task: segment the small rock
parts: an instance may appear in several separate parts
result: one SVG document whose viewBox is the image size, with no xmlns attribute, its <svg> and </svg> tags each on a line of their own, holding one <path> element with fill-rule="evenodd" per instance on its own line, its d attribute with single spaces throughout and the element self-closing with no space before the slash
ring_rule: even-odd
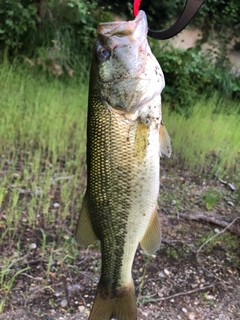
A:
<svg viewBox="0 0 240 320">
<path fill-rule="evenodd" d="M 224 180 L 220 179 L 219 180 L 222 184 L 226 185 L 228 183 Z"/>
<path fill-rule="evenodd" d="M 54 203 L 53 206 L 54 208 L 58 208 L 60 205 L 59 203 Z"/>
<path fill-rule="evenodd" d="M 56 292 L 55 291 L 54 296 L 59 297 L 62 295 L 61 292 Z"/>
<path fill-rule="evenodd" d="M 163 271 L 159 271 L 161 272 L 158 272 L 158 276 L 162 278 L 165 278 L 165 275 Z"/>
<path fill-rule="evenodd" d="M 170 276 L 170 272 L 166 269 L 164 269 L 164 273 L 168 276 Z"/>
<path fill-rule="evenodd" d="M 68 304 L 68 303 L 67 299 L 63 299 L 61 302 L 61 306 L 62 308 L 66 308 Z"/>
<path fill-rule="evenodd" d="M 78 308 L 81 313 L 84 312 L 85 308 L 84 306 L 79 306 Z"/>
<path fill-rule="evenodd" d="M 146 312 L 142 312 L 142 316 L 144 316 L 147 320 L 148 314 L 147 312 Z"/>
<path fill-rule="evenodd" d="M 37 247 L 36 243 L 31 243 L 29 246 L 30 251 L 31 250 L 34 249 L 38 248 Z"/>
<path fill-rule="evenodd" d="M 211 295 L 207 295 L 206 298 L 206 299 L 211 300 L 215 300 L 215 297 Z"/>
<path fill-rule="evenodd" d="M 171 303 L 175 303 L 173 302 L 176 300 L 172 299 L 170 301 Z"/>
<path fill-rule="evenodd" d="M 33 292 L 37 290 L 37 288 L 33 286 L 32 285 L 29 289 L 30 292 Z"/>
<path fill-rule="evenodd" d="M 228 185 L 231 191 L 235 191 L 236 189 L 234 185 L 230 183 Z"/>
<path fill-rule="evenodd" d="M 224 196 L 224 200 L 226 201 L 230 201 L 232 199 L 228 196 Z"/>
<path fill-rule="evenodd" d="M 172 200 L 172 205 L 176 205 L 177 201 L 176 200 Z"/>
<path fill-rule="evenodd" d="M 43 190 L 37 189 L 36 188 L 33 192 L 34 195 L 39 196 L 44 194 Z"/>
<path fill-rule="evenodd" d="M 218 234 L 220 233 L 220 230 L 217 228 L 215 228 L 214 231 L 217 235 Z"/>
<path fill-rule="evenodd" d="M 188 316 L 189 320 L 195 320 L 195 316 L 197 316 L 195 314 L 191 312 L 191 314 L 190 312 Z"/>
<path fill-rule="evenodd" d="M 182 312 L 187 313 L 187 309 L 183 307 L 182 310 Z"/>
<path fill-rule="evenodd" d="M 80 286 L 79 284 L 74 284 L 76 285 L 68 285 L 67 289 L 68 287 L 68 291 L 75 292 L 75 291 L 79 291 L 81 287 Z"/>
</svg>

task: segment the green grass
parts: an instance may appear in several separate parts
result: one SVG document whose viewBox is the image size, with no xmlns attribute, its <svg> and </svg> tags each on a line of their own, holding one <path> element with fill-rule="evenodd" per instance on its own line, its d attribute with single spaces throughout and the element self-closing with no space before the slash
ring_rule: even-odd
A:
<svg viewBox="0 0 240 320">
<path fill-rule="evenodd" d="M 195 103 L 191 117 L 187 118 L 177 113 L 168 113 L 168 108 L 163 106 L 163 119 L 171 139 L 173 151 L 173 162 L 182 162 L 193 170 L 194 168 L 200 171 L 212 169 L 210 173 L 217 173 L 218 176 L 223 177 L 230 174 L 238 181 L 240 181 L 239 171 L 240 163 L 240 116 L 239 109 L 240 107 L 238 103 L 228 102 L 229 109 L 221 108 L 222 112 L 218 114 L 214 112 L 219 101 L 218 97 L 216 96 L 207 100 L 201 99 Z M 220 109 L 218 105 L 218 110 Z"/>
<path fill-rule="evenodd" d="M 44 268 L 46 284 L 50 272 L 53 256 L 58 260 L 65 261 L 69 255 L 62 251 L 53 252 L 56 247 L 55 238 L 59 239 L 64 247 L 65 237 L 70 238 L 72 234 L 81 204 L 85 184 L 86 168 L 85 164 L 87 89 L 86 80 L 78 80 L 62 81 L 34 72 L 16 64 L 12 66 L 3 63 L 0 67 L 0 197 L 1 212 L 0 217 L 0 246 L 1 250 L 0 267 L 0 297 L 2 301 L 0 305 L 0 314 L 3 309 L 7 297 L 17 275 L 26 270 L 18 263 L 19 270 L 13 277 L 11 265 L 16 255 L 20 258 L 22 251 L 27 251 L 27 256 L 31 253 L 27 243 L 36 237 L 35 230 L 40 230 L 39 243 L 37 249 L 42 258 L 49 261 Z M 53 232 L 54 240 L 49 240 L 46 234 Z M 8 250 L 3 250 L 8 242 Z M 59 207 L 53 204 L 57 203 Z"/>
<path fill-rule="evenodd" d="M 45 222 L 49 223 L 55 216 L 55 212 L 49 212 L 51 196 L 46 197 L 50 190 L 60 186 L 61 201 L 66 204 L 62 210 L 62 218 L 65 218 L 68 213 L 69 202 L 76 196 L 74 189 L 80 183 L 76 181 L 82 173 L 84 166 L 86 136 L 85 138 L 86 124 L 87 92 L 86 82 L 77 81 L 61 82 L 56 79 L 47 80 L 45 76 L 41 75 L 37 76 L 19 67 L 9 67 L 4 65 L 0 67 L 1 94 L 0 99 L 0 151 L 2 160 L 0 164 L 1 168 L 4 172 L 0 186 L 0 200 L 3 201 L 11 184 L 11 192 L 10 207 L 8 207 L 7 226 L 15 228 L 19 222 L 12 217 L 19 216 L 19 211 L 24 211 L 24 207 L 27 206 L 26 218 L 31 225 L 36 224 L 36 216 L 42 211 L 45 216 Z M 26 204 L 21 204 L 21 210 L 19 206 L 19 199 L 21 194 L 27 194 L 31 195 Z"/>
<path fill-rule="evenodd" d="M 218 200 L 222 198 L 223 196 L 220 192 L 210 188 L 204 191 L 202 196 L 203 202 L 204 205 L 207 210 L 211 210 L 216 204 Z"/>
</svg>

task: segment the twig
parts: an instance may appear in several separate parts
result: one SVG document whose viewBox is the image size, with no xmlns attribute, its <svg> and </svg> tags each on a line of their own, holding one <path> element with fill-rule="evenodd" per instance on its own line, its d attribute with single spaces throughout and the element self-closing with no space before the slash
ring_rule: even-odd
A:
<svg viewBox="0 0 240 320">
<path fill-rule="evenodd" d="M 34 280 L 41 281 L 43 280 L 43 277 L 34 277 L 26 273 L 22 273 L 20 274 L 30 278 Z"/>
<path fill-rule="evenodd" d="M 212 284 L 207 286 L 197 288 L 195 289 L 184 292 L 180 292 L 172 295 L 170 296 L 154 299 L 154 301 L 162 301 L 171 299 L 181 296 L 187 295 L 198 292 L 199 291 L 201 291 L 215 287 L 215 286 L 216 285 Z"/>
<path fill-rule="evenodd" d="M 233 225 L 240 217 L 235 218 L 231 223 L 229 223 L 225 221 L 220 220 L 214 217 L 209 216 L 201 213 L 199 214 L 193 214 L 179 213 L 180 217 L 185 218 L 191 220 L 200 220 L 212 223 L 217 225 L 226 229 L 225 232 L 228 228 L 229 231 L 238 235 L 240 235 L 240 229 L 238 225 L 236 226 Z"/>
<path fill-rule="evenodd" d="M 200 246 L 196 253 L 196 257 L 198 261 L 198 255 L 199 253 L 206 244 L 211 241 L 216 237 L 223 233 L 231 227 L 236 221 L 240 219 L 240 217 L 238 217 L 236 218 L 221 231 L 213 236 L 205 242 Z"/>
<path fill-rule="evenodd" d="M 39 259 L 27 261 L 24 263 L 28 265 L 31 264 L 35 264 L 41 262 L 45 262 L 46 263 L 49 261 L 46 259 L 39 258 Z"/>
<path fill-rule="evenodd" d="M 12 261 L 6 269 L 6 270 L 10 270 L 14 265 L 18 263 L 18 262 L 23 260 L 29 256 L 29 254 L 26 254 L 26 255 L 22 257 L 17 259 L 13 259 Z M 4 267 L 4 265 L 0 265 L 0 269 L 3 269 Z"/>
</svg>

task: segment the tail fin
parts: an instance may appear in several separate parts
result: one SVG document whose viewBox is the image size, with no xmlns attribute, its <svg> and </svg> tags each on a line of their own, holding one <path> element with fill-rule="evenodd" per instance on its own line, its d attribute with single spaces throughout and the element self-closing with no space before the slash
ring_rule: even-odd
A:
<svg viewBox="0 0 240 320">
<path fill-rule="evenodd" d="M 137 320 L 137 311 L 135 298 L 134 287 L 130 288 L 126 291 L 125 289 L 121 296 L 110 298 L 103 298 L 101 294 L 101 285 L 98 285 L 97 291 L 93 306 L 88 320 L 109 320 L 113 317 L 119 320 Z"/>
</svg>

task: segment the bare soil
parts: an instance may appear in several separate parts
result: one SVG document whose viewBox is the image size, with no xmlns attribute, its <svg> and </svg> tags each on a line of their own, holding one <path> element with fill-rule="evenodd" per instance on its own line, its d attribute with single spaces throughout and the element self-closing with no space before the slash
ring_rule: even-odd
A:
<svg viewBox="0 0 240 320">
<path fill-rule="evenodd" d="M 140 249 L 137 251 L 133 267 L 133 276 L 136 287 L 136 291 L 139 320 L 175 320 L 179 319 L 202 320 L 221 320 L 240 319 L 240 237 L 227 231 L 221 234 L 222 228 L 213 224 L 185 219 L 181 218 L 180 213 L 202 213 L 214 217 L 220 221 L 230 222 L 240 216 L 240 194 L 238 185 L 234 185 L 235 190 L 228 184 L 233 181 L 222 181 L 208 173 L 194 174 L 185 169 L 174 167 L 171 163 L 164 159 L 161 172 L 160 216 L 162 223 L 163 238 L 161 248 L 152 256 L 145 255 Z M 74 230 L 68 228 L 68 219 L 61 224 L 57 223 L 57 211 L 53 204 L 61 201 L 59 192 L 55 192 L 52 201 L 52 209 L 56 211 L 56 227 L 48 226 L 41 220 L 35 229 L 29 228 L 25 221 L 19 224 L 17 234 L 4 237 L 4 242 L 0 243 L 0 252 L 5 256 L 14 257 L 18 250 L 18 258 L 12 261 L 10 266 L 11 272 L 10 276 L 21 270 L 15 279 L 12 288 L 7 296 L 3 314 L 0 316 L 0 320 L 31 320 L 35 319 L 56 320 L 74 320 L 87 319 L 93 300 L 100 273 L 100 253 L 97 247 L 92 247 L 85 250 L 79 250 L 73 239 Z M 212 190 L 216 191 L 220 195 L 213 205 L 204 198 L 204 193 Z M 6 298 L 6 291 L 0 288 L 0 299 Z M 216 237 L 199 250 L 202 244 L 212 236 Z M 36 248 L 29 249 L 30 244 L 36 244 Z M 42 251 L 43 239 L 45 242 L 45 252 Z M 78 215 L 72 209 L 71 214 Z M 8 205 L 6 197 L 4 206 Z M 239 230 L 240 222 L 236 221 Z M 44 240 L 42 230 L 46 236 Z M 0 223 L 3 218 L 0 214 Z M 3 206 L 1 213 L 5 210 Z"/>
</svg>

